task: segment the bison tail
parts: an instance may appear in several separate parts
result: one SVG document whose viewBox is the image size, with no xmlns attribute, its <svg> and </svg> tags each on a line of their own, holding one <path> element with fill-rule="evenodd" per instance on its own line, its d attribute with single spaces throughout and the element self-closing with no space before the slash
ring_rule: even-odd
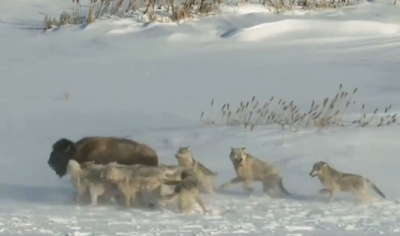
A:
<svg viewBox="0 0 400 236">
<path fill-rule="evenodd" d="M 74 142 L 70 140 L 65 138 L 62 138 L 55 142 L 52 147 L 54 151 L 61 152 L 68 152 L 75 148 L 75 144 Z"/>
</svg>

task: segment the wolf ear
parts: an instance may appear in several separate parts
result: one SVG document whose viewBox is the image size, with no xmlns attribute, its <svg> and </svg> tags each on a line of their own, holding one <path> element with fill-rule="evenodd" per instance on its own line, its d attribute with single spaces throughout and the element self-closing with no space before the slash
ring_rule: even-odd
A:
<svg viewBox="0 0 400 236">
<path fill-rule="evenodd" d="M 322 166 L 325 167 L 327 166 L 327 163 L 326 162 L 322 162 Z"/>
<path fill-rule="evenodd" d="M 246 148 L 247 147 L 244 147 L 240 148 L 244 151 Z"/>
<path fill-rule="evenodd" d="M 235 150 L 234 149 L 231 145 L 231 151 Z"/>
</svg>

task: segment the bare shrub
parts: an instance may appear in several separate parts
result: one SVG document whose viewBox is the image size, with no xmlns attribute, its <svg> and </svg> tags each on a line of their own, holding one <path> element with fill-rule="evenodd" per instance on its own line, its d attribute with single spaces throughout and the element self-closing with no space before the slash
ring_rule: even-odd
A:
<svg viewBox="0 0 400 236">
<path fill-rule="evenodd" d="M 218 6 L 223 0 L 196 0 L 187 0 L 178 6 L 174 6 L 174 0 L 167 0 L 164 2 L 164 6 L 158 2 L 156 6 L 156 0 L 86 0 L 88 10 L 86 14 L 82 12 L 82 0 L 72 0 L 72 12 L 70 13 L 63 11 L 58 21 L 45 15 L 44 30 L 50 29 L 54 26 L 58 27 L 62 25 L 71 24 L 90 24 L 103 17 L 110 17 L 114 16 L 121 17 L 131 17 L 136 13 L 140 13 L 137 15 L 145 15 L 147 20 L 145 20 L 150 22 L 159 21 L 166 21 L 160 18 L 167 16 L 171 21 L 178 21 L 196 16 L 203 16 L 212 13 L 218 13 Z M 161 9 L 166 7 L 166 12 Z M 124 2 L 126 6 L 124 10 Z"/>
<path fill-rule="evenodd" d="M 61 15 L 59 21 L 46 15 L 44 23 L 44 30 L 50 29 L 53 26 L 59 26 L 69 24 L 92 24 L 96 19 L 115 17 L 139 17 L 145 15 L 145 18 L 139 20 L 147 22 L 178 22 L 182 20 L 197 17 L 202 17 L 213 14 L 218 14 L 220 11 L 220 4 L 237 6 L 243 2 L 251 4 L 248 0 L 237 0 L 233 3 L 228 3 L 222 0 L 184 0 L 184 2 L 175 4 L 174 0 L 84 0 L 89 11 L 82 13 L 82 0 L 72 0 L 72 12 L 70 13 L 64 11 Z M 318 10 L 336 8 L 342 5 L 350 5 L 350 0 L 259 0 L 258 4 L 260 4 L 271 9 L 275 9 L 277 13 L 293 10 L 296 7 Z M 395 5 L 397 0 L 394 0 Z"/>
<path fill-rule="evenodd" d="M 255 126 L 278 125 L 282 127 L 291 129 L 315 127 L 317 128 L 346 127 L 354 125 L 361 127 L 373 125 L 378 127 L 390 125 L 397 122 L 396 118 L 397 114 L 389 114 L 389 110 L 391 109 L 391 105 L 385 108 L 383 114 L 378 114 L 378 108 L 374 109 L 373 113 L 368 114 L 366 111 L 366 104 L 353 101 L 353 95 L 357 92 L 357 88 L 350 93 L 342 90 L 342 85 L 340 85 L 339 90 L 333 98 L 328 97 L 319 103 L 312 101 L 309 111 L 302 111 L 295 105 L 293 101 L 287 102 L 281 99 L 273 97 L 262 105 L 253 95 L 251 101 L 242 101 L 238 108 L 232 108 L 229 103 L 223 104 L 216 114 L 211 114 L 214 107 L 214 100 L 211 101 L 211 106 L 209 110 L 209 114 L 205 117 L 204 110 L 201 114 L 200 120 L 205 124 L 218 125 L 239 126 L 253 130 Z M 360 115 L 356 117 L 349 116 L 352 120 L 343 119 L 345 114 L 359 108 Z"/>
</svg>

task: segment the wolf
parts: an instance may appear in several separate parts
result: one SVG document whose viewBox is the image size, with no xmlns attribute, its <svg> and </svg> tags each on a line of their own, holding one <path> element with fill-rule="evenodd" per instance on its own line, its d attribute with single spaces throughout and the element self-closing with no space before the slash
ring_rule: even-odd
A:
<svg viewBox="0 0 400 236">
<path fill-rule="evenodd" d="M 309 174 L 312 178 L 317 176 L 319 180 L 325 188 L 321 189 L 319 192 L 320 194 L 329 193 L 329 203 L 333 201 L 335 193 L 339 191 L 346 192 L 351 192 L 356 198 L 356 202 L 363 203 L 369 201 L 377 199 L 367 194 L 368 187 L 372 189 L 384 199 L 387 198 L 378 187 L 370 180 L 359 175 L 341 172 L 335 169 L 325 162 L 320 161 L 315 163 L 314 164 L 312 169 Z"/>
<path fill-rule="evenodd" d="M 152 205 L 157 206 L 158 204 L 158 200 L 161 199 L 161 184 L 168 184 L 172 178 L 172 177 L 165 174 L 160 168 L 152 166 L 144 165 L 130 165 L 132 166 L 121 165 L 115 162 L 113 162 L 106 165 L 107 167 L 102 170 L 100 174 L 102 178 L 107 180 L 115 184 L 120 192 L 124 195 L 125 199 L 125 206 L 130 207 L 131 200 L 134 198 L 136 205 L 143 206 L 143 202 L 141 202 L 139 197 L 143 191 L 147 191 L 156 197 L 155 202 L 148 205 L 148 206 Z"/>
<path fill-rule="evenodd" d="M 199 188 L 199 181 L 197 176 L 195 172 L 191 169 L 185 169 L 181 171 L 180 181 L 172 181 L 167 184 L 172 185 L 176 185 L 173 193 L 171 194 L 162 196 L 162 201 L 171 201 L 177 199 L 179 211 L 184 214 L 188 214 L 192 213 L 193 209 L 193 205 L 192 201 L 195 200 L 199 205 L 202 209 L 203 213 L 207 213 L 208 212 L 202 199 L 200 195 Z"/>
<path fill-rule="evenodd" d="M 164 172 L 169 180 L 174 181 L 180 181 L 181 179 L 181 175 L 182 171 L 187 170 L 192 168 L 183 167 L 178 165 L 173 165 L 159 164 L 158 167 L 159 168 Z M 171 193 L 173 192 L 175 187 L 172 185 L 168 185 L 164 184 L 163 187 L 163 194 L 166 193 Z"/>
<path fill-rule="evenodd" d="M 185 147 L 180 147 L 175 155 L 175 156 L 178 161 L 179 166 L 190 168 L 193 168 L 193 170 L 196 174 L 198 178 L 199 182 L 199 190 L 203 193 L 215 193 L 215 189 L 214 185 L 215 179 L 218 174 L 217 172 L 214 172 L 210 170 L 202 164 L 193 158 L 192 154 L 189 149 L 189 146 Z"/>
<path fill-rule="evenodd" d="M 177 165 L 173 165 L 159 164 L 158 167 L 159 168 L 167 175 L 172 179 L 170 180 L 175 180 L 180 181 L 181 179 L 181 172 L 186 169 L 191 169 L 189 168 L 184 167 Z"/>
<path fill-rule="evenodd" d="M 83 195 L 89 192 L 91 199 L 91 205 L 98 205 L 98 197 L 101 195 L 105 195 L 109 201 L 115 201 L 113 196 L 112 191 L 115 186 L 111 183 L 102 179 L 100 175 L 101 168 L 95 169 L 86 168 L 88 169 L 82 169 L 79 163 L 72 159 L 68 161 L 67 170 L 67 174 L 69 174 L 71 178 L 71 182 L 76 189 L 77 193 L 75 197 L 75 202 L 79 204 L 81 201 Z"/>
<path fill-rule="evenodd" d="M 220 188 L 223 189 L 233 184 L 239 183 L 243 183 L 243 188 L 245 192 L 249 193 L 253 193 L 253 188 L 250 187 L 251 182 L 256 181 L 260 181 L 263 185 L 263 192 L 274 198 L 278 196 L 278 189 L 286 195 L 288 196 L 292 195 L 283 187 L 282 179 L 277 168 L 245 152 L 245 147 L 241 148 L 235 148 L 231 147 L 230 158 L 234 167 L 237 176 L 229 181 L 221 185 Z"/>
<path fill-rule="evenodd" d="M 115 162 L 127 165 L 139 164 L 153 166 L 158 166 L 158 156 L 155 150 L 145 144 L 139 143 L 130 139 L 113 137 L 89 136 L 91 137 L 85 137 L 75 142 L 65 138 L 61 138 L 52 145 L 52 150 L 47 163 L 54 172 L 61 178 L 66 174 L 66 170 L 69 160 L 73 159 L 80 163 L 93 161 L 97 164 L 106 164 L 110 162 Z"/>
</svg>

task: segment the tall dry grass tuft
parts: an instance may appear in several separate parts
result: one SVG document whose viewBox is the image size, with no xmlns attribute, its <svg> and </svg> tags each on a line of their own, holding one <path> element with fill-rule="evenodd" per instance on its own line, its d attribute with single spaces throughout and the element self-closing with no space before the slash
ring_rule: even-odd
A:
<svg viewBox="0 0 400 236">
<path fill-rule="evenodd" d="M 384 109 L 384 113 L 378 114 L 379 109 L 375 108 L 372 113 L 367 113 L 367 105 L 352 100 L 358 89 L 356 88 L 350 92 L 342 90 L 342 84 L 340 84 L 338 91 L 333 98 L 327 97 L 318 103 L 313 99 L 310 109 L 306 111 L 302 111 L 295 105 L 293 101 L 288 102 L 273 96 L 266 102 L 262 104 L 254 95 L 250 101 L 241 101 L 237 108 L 233 108 L 229 103 L 225 104 L 215 113 L 213 111 L 214 100 L 212 100 L 210 109 L 206 117 L 204 110 L 201 114 L 200 119 L 204 124 L 238 126 L 252 130 L 257 126 L 274 125 L 278 125 L 283 128 L 293 129 L 314 127 L 319 128 L 344 127 L 355 125 L 362 127 L 374 125 L 378 127 L 390 125 L 397 122 L 396 118 L 397 114 L 389 114 L 390 105 Z M 353 115 L 355 110 L 358 110 L 359 114 L 358 116 Z M 344 115 L 348 113 L 351 113 L 346 117 Z"/>
</svg>

